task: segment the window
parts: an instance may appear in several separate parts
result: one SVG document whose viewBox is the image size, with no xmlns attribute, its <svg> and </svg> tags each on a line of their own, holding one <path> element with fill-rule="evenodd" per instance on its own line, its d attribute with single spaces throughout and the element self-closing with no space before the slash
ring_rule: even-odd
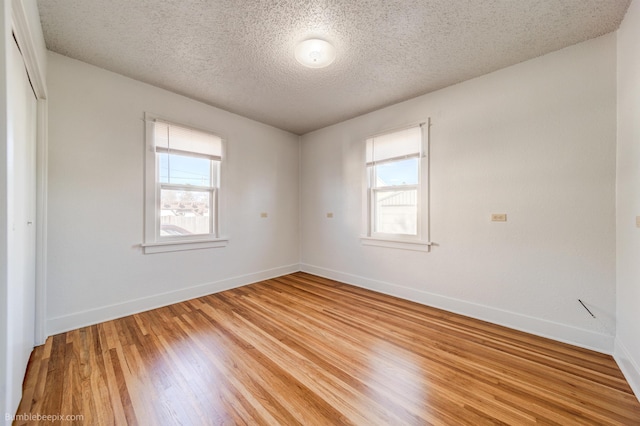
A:
<svg viewBox="0 0 640 426">
<path fill-rule="evenodd" d="M 226 241 L 219 238 L 219 208 L 220 172 L 223 155 L 223 140 L 217 135 L 166 121 L 146 113 L 146 159 L 145 186 L 146 190 L 145 217 L 145 253 L 149 253 L 223 246 Z"/>
<path fill-rule="evenodd" d="M 369 244 L 421 250 L 428 250 L 428 193 L 427 189 L 428 163 L 428 124 L 426 123 L 371 137 L 366 140 L 366 167 L 367 183 L 366 206 L 366 235 L 363 239 L 364 244 Z"/>
</svg>

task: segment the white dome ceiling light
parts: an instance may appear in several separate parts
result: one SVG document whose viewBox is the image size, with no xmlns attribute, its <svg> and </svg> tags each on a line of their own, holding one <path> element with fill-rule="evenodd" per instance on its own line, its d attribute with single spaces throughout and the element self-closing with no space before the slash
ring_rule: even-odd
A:
<svg viewBox="0 0 640 426">
<path fill-rule="evenodd" d="M 312 68 L 322 68 L 331 64 L 336 59 L 336 52 L 334 47 L 329 43 L 323 40 L 317 39 L 309 39 L 297 44 L 295 51 L 295 56 L 298 62 L 305 66 Z"/>
</svg>

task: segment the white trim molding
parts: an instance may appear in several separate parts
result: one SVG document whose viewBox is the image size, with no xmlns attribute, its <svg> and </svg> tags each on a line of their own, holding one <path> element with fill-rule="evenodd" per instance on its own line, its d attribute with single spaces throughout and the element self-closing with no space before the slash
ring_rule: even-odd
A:
<svg viewBox="0 0 640 426">
<path fill-rule="evenodd" d="M 292 264 L 261 271 L 197 285 L 177 290 L 101 307 L 73 313 L 48 319 L 47 332 L 52 335 L 103 322 L 166 306 L 199 297 L 220 292 L 299 271 L 299 264 Z"/>
<path fill-rule="evenodd" d="M 37 99 L 37 118 L 36 165 L 37 169 L 36 198 L 36 263 L 35 340 L 36 345 L 44 344 L 47 337 L 46 330 L 46 314 L 47 310 L 46 301 L 47 263 L 47 227 L 48 161 L 48 106 L 46 99 Z"/>
<path fill-rule="evenodd" d="M 428 252 L 430 251 L 431 242 L 398 240 L 378 238 L 374 237 L 362 236 L 360 238 L 362 245 L 373 246 L 391 248 L 403 249 L 408 250 Z"/>
<path fill-rule="evenodd" d="M 353 285 L 418 303 L 514 329 L 580 347 L 611 355 L 614 347 L 614 336 L 600 333 L 512 312 L 432 293 L 377 280 L 307 264 L 300 264 L 301 271 Z"/>
<path fill-rule="evenodd" d="M 36 149 L 37 153 L 36 164 L 37 169 L 36 206 L 36 290 L 35 345 L 43 344 L 47 336 L 45 323 L 46 319 L 47 233 L 47 187 L 48 137 L 47 90 L 45 68 L 38 58 L 37 49 L 33 36 L 34 31 L 30 26 L 22 0 L 13 0 L 11 4 L 12 16 L 12 30 L 22 56 L 26 70 L 37 100 L 37 134 Z"/>
<path fill-rule="evenodd" d="M 640 365 L 631 355 L 627 348 L 619 338 L 616 338 L 615 343 L 615 347 L 613 356 L 615 360 L 638 400 L 640 401 Z"/>
<path fill-rule="evenodd" d="M 26 69 L 36 96 L 38 100 L 47 98 L 46 78 L 43 65 L 39 62 L 35 43 L 32 35 L 33 31 L 29 27 L 26 11 L 21 0 L 12 0 L 12 25 L 14 34 L 24 60 Z"/>
<path fill-rule="evenodd" d="M 210 248 L 218 248 L 227 246 L 229 241 L 226 237 L 221 239 L 191 240 L 188 241 L 184 240 L 178 240 L 150 243 L 145 243 L 141 244 L 145 254 L 162 253 L 167 252 L 187 250 Z"/>
</svg>

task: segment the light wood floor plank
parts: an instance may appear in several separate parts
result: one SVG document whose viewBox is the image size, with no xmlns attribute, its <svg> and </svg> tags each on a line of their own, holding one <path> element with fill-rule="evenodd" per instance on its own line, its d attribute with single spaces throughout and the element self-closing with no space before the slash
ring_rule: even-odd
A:
<svg viewBox="0 0 640 426">
<path fill-rule="evenodd" d="M 44 345 L 34 349 L 25 378 L 23 397 L 17 414 L 83 415 L 82 419 L 57 424 L 92 425 L 219 425 L 256 424 L 260 425 L 417 424 L 447 425 L 542 424 L 640 425 L 640 405 L 612 357 L 305 273 L 296 273 L 50 337 Z M 15 421 L 20 426 L 39 422 Z"/>
</svg>

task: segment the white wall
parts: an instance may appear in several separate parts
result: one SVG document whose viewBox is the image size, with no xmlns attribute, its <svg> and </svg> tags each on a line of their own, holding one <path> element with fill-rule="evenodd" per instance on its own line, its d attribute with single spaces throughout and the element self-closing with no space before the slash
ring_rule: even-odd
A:
<svg viewBox="0 0 640 426">
<path fill-rule="evenodd" d="M 49 53 L 48 73 L 49 113 L 48 301 L 48 330 L 51 334 L 298 270 L 299 257 L 298 242 L 298 136 L 274 128 L 54 53 Z M 214 131 L 227 139 L 226 174 L 222 176 L 226 202 L 222 234 L 230 238 L 228 247 L 144 255 L 140 247 L 143 236 L 143 176 L 144 130 L 143 115 L 145 110 L 178 122 Z M 268 212 L 268 218 L 260 218 L 260 212 Z"/>
<path fill-rule="evenodd" d="M 613 351 L 615 304 L 616 35 L 611 34 L 344 122 L 301 137 L 301 263 L 304 270 L 563 341 L 609 353 Z M 364 137 L 431 116 L 431 240 L 437 244 L 428 253 L 361 245 Z M 508 213 L 508 223 L 490 223 L 490 213 Z M 576 299 L 581 298 L 599 319 L 594 321 Z M 326 217 L 327 212 L 334 212 L 332 220 Z"/>
<path fill-rule="evenodd" d="M 640 2 L 632 1 L 617 35 L 618 39 L 618 81 L 617 92 L 618 106 L 617 165 L 617 198 L 616 202 L 617 220 L 617 325 L 615 357 L 637 396 L 640 397 L 640 230 L 635 223 L 636 216 L 640 216 L 640 120 L 640 53 L 638 49 L 640 42 Z"/>
</svg>

